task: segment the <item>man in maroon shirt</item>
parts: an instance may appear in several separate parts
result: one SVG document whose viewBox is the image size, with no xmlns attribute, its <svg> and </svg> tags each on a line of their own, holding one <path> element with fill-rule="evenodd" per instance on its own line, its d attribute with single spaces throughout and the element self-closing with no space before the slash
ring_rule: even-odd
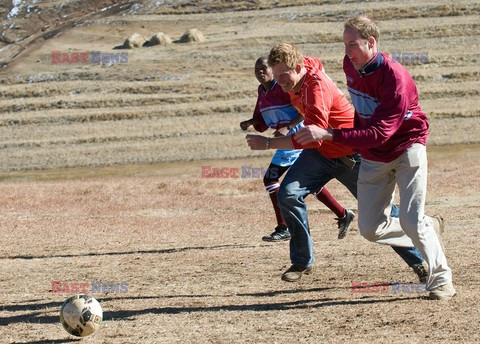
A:
<svg viewBox="0 0 480 344">
<path fill-rule="evenodd" d="M 427 179 L 427 158 L 425 145 L 428 135 L 428 120 L 418 104 L 418 95 L 415 83 L 406 69 L 387 55 L 379 51 L 377 46 L 379 30 L 376 24 L 365 16 L 359 16 L 346 21 L 343 37 L 345 47 L 344 70 L 346 75 L 348 88 L 355 110 L 355 128 L 323 129 L 317 126 L 308 126 L 300 130 L 296 136 L 298 142 L 305 145 L 312 142 L 329 141 L 352 147 L 359 151 L 362 157 L 358 181 L 358 222 L 360 233 L 368 240 L 379 243 L 402 247 L 416 246 L 426 259 L 429 274 L 428 285 L 430 299 L 449 300 L 456 294 L 452 282 L 452 275 L 443 250 L 440 235 L 443 230 L 443 219 L 438 217 L 428 217 L 424 213 Z M 400 218 L 394 218 L 389 215 L 396 183 L 400 192 Z"/>
</svg>

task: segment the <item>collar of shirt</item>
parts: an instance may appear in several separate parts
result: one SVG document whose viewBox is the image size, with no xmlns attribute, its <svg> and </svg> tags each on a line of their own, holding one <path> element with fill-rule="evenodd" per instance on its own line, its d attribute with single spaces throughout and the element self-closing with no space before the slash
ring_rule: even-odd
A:
<svg viewBox="0 0 480 344">
<path fill-rule="evenodd" d="M 375 55 L 370 60 L 362 69 L 358 70 L 358 74 L 362 77 L 364 77 L 372 73 L 379 68 L 384 60 L 384 58 L 380 51 Z"/>
<path fill-rule="evenodd" d="M 264 94 L 269 93 L 267 92 L 274 88 L 275 84 L 276 84 L 276 80 L 274 79 L 272 79 L 272 82 L 269 89 L 265 89 L 265 88 L 261 83 L 260 87 L 261 85 L 261 90 L 262 90 Z"/>
</svg>

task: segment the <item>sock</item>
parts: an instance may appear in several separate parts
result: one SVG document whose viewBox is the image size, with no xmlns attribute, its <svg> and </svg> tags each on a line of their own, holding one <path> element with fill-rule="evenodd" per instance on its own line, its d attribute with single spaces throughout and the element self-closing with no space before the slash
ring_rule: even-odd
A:
<svg viewBox="0 0 480 344">
<path fill-rule="evenodd" d="M 277 224 L 286 228 L 287 227 L 285 222 L 281 214 L 280 210 L 278 206 L 277 193 L 280 186 L 281 185 L 277 182 L 266 186 L 266 190 L 269 194 L 275 213 L 277 221 Z"/>
<path fill-rule="evenodd" d="M 346 215 L 346 211 L 336 200 L 324 186 L 316 195 L 317 199 L 323 203 L 326 206 L 333 212 L 334 212 L 339 219 L 343 219 Z"/>
</svg>

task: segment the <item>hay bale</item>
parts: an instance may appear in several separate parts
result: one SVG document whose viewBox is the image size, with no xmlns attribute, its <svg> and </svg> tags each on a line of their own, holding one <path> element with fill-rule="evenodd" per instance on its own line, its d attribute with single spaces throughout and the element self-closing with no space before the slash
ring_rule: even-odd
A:
<svg viewBox="0 0 480 344">
<path fill-rule="evenodd" d="M 205 38 L 202 32 L 195 28 L 194 28 L 185 32 L 182 36 L 179 41 L 182 43 L 197 42 L 204 42 L 205 40 Z"/>
<path fill-rule="evenodd" d="M 124 48 L 130 49 L 134 48 L 138 48 L 143 46 L 147 40 L 146 37 L 137 33 L 135 33 L 133 34 L 125 40 L 124 44 Z"/>
<path fill-rule="evenodd" d="M 164 46 L 172 43 L 172 41 L 170 37 L 164 33 L 163 32 L 159 32 L 154 35 L 151 38 L 148 43 L 149 46 L 159 45 L 163 45 Z"/>
</svg>

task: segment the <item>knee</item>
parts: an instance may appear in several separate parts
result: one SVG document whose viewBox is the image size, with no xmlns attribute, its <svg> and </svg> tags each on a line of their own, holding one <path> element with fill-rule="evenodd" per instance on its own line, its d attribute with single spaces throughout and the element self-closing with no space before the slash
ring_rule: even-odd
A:
<svg viewBox="0 0 480 344">
<path fill-rule="evenodd" d="M 416 232 L 420 226 L 421 221 L 416 220 L 411 218 L 411 217 L 401 215 L 399 219 L 400 221 L 400 225 L 403 231 L 406 233 Z"/>
<path fill-rule="evenodd" d="M 367 240 L 373 242 L 375 242 L 377 239 L 376 231 L 378 226 L 367 219 L 363 218 L 362 218 L 359 213 L 358 222 L 358 226 L 360 234 Z"/>
<path fill-rule="evenodd" d="M 367 240 L 373 242 L 375 242 L 377 238 L 375 231 L 371 231 L 370 228 L 363 227 L 359 225 L 359 230 L 361 235 Z"/>
<path fill-rule="evenodd" d="M 298 198 L 298 195 L 292 189 L 289 184 L 285 185 L 282 183 L 278 191 L 277 195 L 278 203 L 280 207 L 287 207 L 292 204 L 297 202 Z"/>
</svg>

